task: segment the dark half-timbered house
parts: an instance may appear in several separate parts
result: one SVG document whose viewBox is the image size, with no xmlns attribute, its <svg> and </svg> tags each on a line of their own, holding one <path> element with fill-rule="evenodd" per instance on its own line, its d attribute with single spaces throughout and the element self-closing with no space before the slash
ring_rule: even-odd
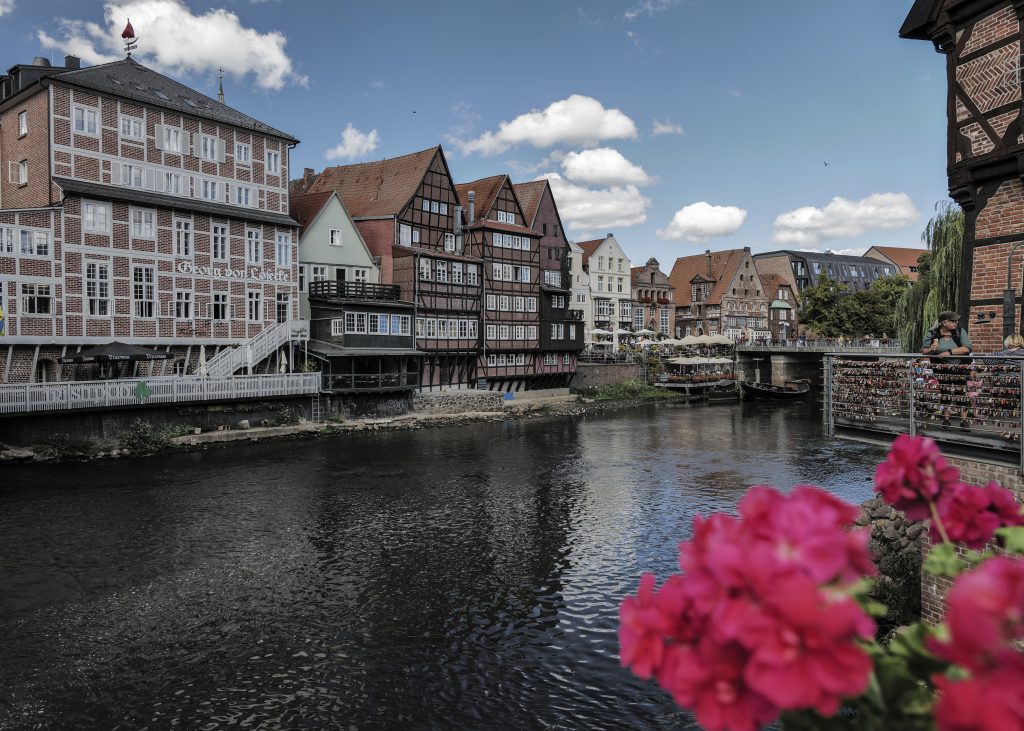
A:
<svg viewBox="0 0 1024 731">
<path fill-rule="evenodd" d="M 526 390 L 534 387 L 538 378 L 535 360 L 540 349 L 539 234 L 524 223 L 523 211 L 507 175 L 499 175 L 456 186 L 460 202 L 467 215 L 465 233 L 466 253 L 484 260 L 484 339 L 479 368 L 479 376 L 486 379 L 491 390 Z"/>
<path fill-rule="evenodd" d="M 948 128 L 947 171 L 950 196 L 960 205 L 965 215 L 964 242 L 959 311 L 964 314 L 961 324 L 968 329 L 975 347 L 980 353 L 1000 349 L 1002 338 L 1022 324 L 1022 257 L 1018 247 L 1024 236 L 1024 128 L 1021 115 L 1022 95 L 1022 24 L 1024 4 L 1021 0 L 916 0 L 899 32 L 903 38 L 932 41 L 936 50 L 945 55 L 948 84 L 946 111 Z"/>
<path fill-rule="evenodd" d="M 547 179 L 512 185 L 525 215 L 524 224 L 541 233 L 539 242 L 540 336 L 540 352 L 537 358 L 538 388 L 568 387 L 575 375 L 577 356 L 584 346 L 584 331 L 586 327 L 583 308 L 573 308 L 570 272 L 570 249 L 550 186 Z"/>
<path fill-rule="evenodd" d="M 483 260 L 465 250 L 463 216 L 443 151 L 439 145 L 419 152 L 381 161 L 327 168 L 318 175 L 308 168 L 301 179 L 292 182 L 292 192 L 313 193 L 337 191 L 381 268 L 381 283 L 398 285 L 401 299 L 415 303 L 415 347 L 424 352 L 421 388 L 432 389 L 476 383 L 480 351 Z"/>
</svg>

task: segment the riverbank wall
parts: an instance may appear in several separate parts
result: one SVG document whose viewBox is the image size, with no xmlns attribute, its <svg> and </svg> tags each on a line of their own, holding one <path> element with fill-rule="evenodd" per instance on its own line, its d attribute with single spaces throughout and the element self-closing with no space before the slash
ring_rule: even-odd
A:
<svg viewBox="0 0 1024 731">
<path fill-rule="evenodd" d="M 645 380 L 646 376 L 645 368 L 641 364 L 615 363 L 578 363 L 577 372 L 572 384 L 572 389 L 584 393 L 607 386 L 620 384 L 628 380 Z"/>
</svg>

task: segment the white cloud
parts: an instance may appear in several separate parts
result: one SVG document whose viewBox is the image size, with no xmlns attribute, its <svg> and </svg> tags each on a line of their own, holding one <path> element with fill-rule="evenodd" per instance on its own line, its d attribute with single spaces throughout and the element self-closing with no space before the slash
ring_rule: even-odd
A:
<svg viewBox="0 0 1024 731">
<path fill-rule="evenodd" d="M 178 74 L 209 74 L 218 67 L 239 78 L 251 75 L 256 87 L 267 90 L 280 90 L 288 81 L 305 85 L 308 79 L 294 70 L 293 63 L 285 51 L 286 37 L 279 32 L 262 33 L 244 26 L 236 14 L 224 9 L 212 9 L 199 16 L 179 0 L 125 0 L 104 3 L 105 27 L 93 22 L 59 18 L 60 38 L 38 30 L 38 38 L 44 47 L 80 56 L 86 63 L 95 64 L 118 60 L 124 56 L 120 34 L 128 17 L 139 39 L 139 45 L 134 54 L 156 68 Z"/>
<path fill-rule="evenodd" d="M 568 144 L 591 147 L 606 139 L 637 138 L 637 128 L 633 121 L 619 109 L 606 109 L 597 99 L 575 94 L 563 100 L 554 102 L 543 110 L 533 110 L 508 122 L 501 122 L 496 132 L 487 132 L 476 139 L 460 143 L 463 154 L 478 153 L 487 156 L 499 154 L 518 144 L 527 143 L 537 148 L 549 147 L 558 144 Z"/>
<path fill-rule="evenodd" d="M 355 158 L 363 156 L 376 149 L 379 145 L 379 136 L 376 128 L 367 133 L 363 133 L 348 123 L 346 127 L 341 134 L 342 142 L 338 145 L 325 151 L 325 158 L 329 160 L 344 158 Z"/>
<path fill-rule="evenodd" d="M 631 21 L 642 15 L 646 15 L 651 17 L 667 10 L 678 2 L 678 0 L 644 0 L 623 13 L 624 20 Z"/>
<path fill-rule="evenodd" d="M 0 0 L 0 16 L 13 11 L 15 6 L 15 0 Z"/>
<path fill-rule="evenodd" d="M 549 173 L 541 177 L 549 180 L 562 220 L 583 238 L 595 232 L 605 233 L 616 229 L 640 224 L 646 222 L 646 211 L 651 202 L 643 196 L 635 185 L 615 186 L 604 189 L 591 189 L 566 181 L 557 173 Z"/>
<path fill-rule="evenodd" d="M 748 211 L 735 206 L 717 206 L 701 201 L 684 207 L 675 213 L 671 221 L 665 228 L 657 230 L 657 234 L 660 238 L 668 240 L 685 240 L 693 242 L 702 242 L 711 238 L 733 234 L 743 225 Z"/>
<path fill-rule="evenodd" d="M 773 242 L 813 245 L 829 239 L 854 237 L 874 229 L 899 229 L 917 221 L 920 215 L 909 196 L 904 193 L 875 193 L 855 202 L 841 197 L 835 197 L 823 208 L 807 206 L 780 214 L 774 221 L 775 232 L 773 236 Z"/>
<path fill-rule="evenodd" d="M 562 159 L 562 169 L 565 177 L 573 181 L 585 184 L 602 185 L 632 185 L 643 186 L 656 182 L 641 167 L 630 162 L 616 150 L 609 148 L 598 148 L 579 152 L 570 152 Z"/>
<path fill-rule="evenodd" d="M 655 119 L 652 125 L 651 134 L 655 136 L 670 134 L 684 135 L 684 131 L 681 126 L 673 123 L 668 120 L 662 121 Z"/>
<path fill-rule="evenodd" d="M 867 247 L 853 247 L 855 248 L 833 249 L 829 249 L 823 250 L 819 248 L 798 248 L 797 251 L 806 252 L 811 252 L 820 254 L 825 253 L 829 253 L 838 255 L 861 256 L 866 252 Z"/>
</svg>

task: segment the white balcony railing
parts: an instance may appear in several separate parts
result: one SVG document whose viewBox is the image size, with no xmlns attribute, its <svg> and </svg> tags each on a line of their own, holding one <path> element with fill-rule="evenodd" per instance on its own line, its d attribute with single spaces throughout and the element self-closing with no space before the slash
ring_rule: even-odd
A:
<svg viewBox="0 0 1024 731">
<path fill-rule="evenodd" d="M 192 402 L 229 400 L 313 394 L 320 390 L 320 373 L 296 373 L 202 378 L 192 376 L 124 379 L 99 381 L 81 381 L 35 384 L 0 384 L 0 415 L 7 414 L 51 412 L 97 408 L 109 408 Z"/>
</svg>

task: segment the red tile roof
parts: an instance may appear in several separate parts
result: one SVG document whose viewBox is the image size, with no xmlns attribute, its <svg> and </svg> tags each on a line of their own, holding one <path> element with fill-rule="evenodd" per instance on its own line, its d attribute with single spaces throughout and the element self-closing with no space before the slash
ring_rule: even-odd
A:
<svg viewBox="0 0 1024 731">
<path fill-rule="evenodd" d="M 539 209 L 540 202 L 543 196 L 544 190 L 550 183 L 545 179 L 512 185 L 522 208 L 527 225 L 533 226 Z"/>
<path fill-rule="evenodd" d="M 439 145 L 419 152 L 379 161 L 325 168 L 308 187 L 307 193 L 337 191 L 352 218 L 375 216 L 396 216 L 409 204 L 435 157 L 442 152 Z"/>
<path fill-rule="evenodd" d="M 582 266 L 587 268 L 589 259 L 596 251 L 599 246 L 606 241 L 606 237 L 601 239 L 575 243 L 583 250 L 582 261 Z"/>
<path fill-rule="evenodd" d="M 675 305 L 688 306 L 691 302 L 691 281 L 698 274 L 708 279 L 708 253 L 676 259 L 668 280 L 675 289 Z M 706 301 L 710 304 L 720 304 L 727 285 L 732 280 L 744 254 L 743 248 L 711 253 L 711 277 L 715 284 Z"/>
<path fill-rule="evenodd" d="M 319 193 L 289 196 L 289 213 L 299 224 L 304 229 L 314 219 L 332 195 L 334 191 L 326 191 Z"/>
<path fill-rule="evenodd" d="M 911 268 L 917 268 L 918 264 L 918 258 L 927 251 L 926 249 L 903 247 L 872 246 L 865 255 L 872 259 L 870 252 L 873 250 L 879 253 L 901 269 L 903 274 L 906 274 L 912 281 L 916 281 L 919 273 L 910 271 Z"/>
<path fill-rule="evenodd" d="M 507 178 L 507 175 L 497 175 L 462 184 L 456 184 L 456 193 L 463 208 L 468 218 L 469 202 L 468 194 L 471 190 L 475 193 L 474 204 L 474 215 L 476 219 L 485 219 L 493 206 L 499 191 Z"/>
</svg>

